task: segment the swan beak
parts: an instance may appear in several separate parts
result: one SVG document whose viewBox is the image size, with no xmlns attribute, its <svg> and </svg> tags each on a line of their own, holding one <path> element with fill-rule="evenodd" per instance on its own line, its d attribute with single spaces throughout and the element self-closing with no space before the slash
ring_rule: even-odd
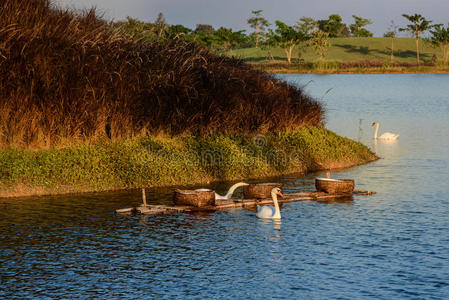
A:
<svg viewBox="0 0 449 300">
<path fill-rule="evenodd" d="M 278 195 L 282 197 L 283 197 L 283 195 L 279 190 Z"/>
</svg>

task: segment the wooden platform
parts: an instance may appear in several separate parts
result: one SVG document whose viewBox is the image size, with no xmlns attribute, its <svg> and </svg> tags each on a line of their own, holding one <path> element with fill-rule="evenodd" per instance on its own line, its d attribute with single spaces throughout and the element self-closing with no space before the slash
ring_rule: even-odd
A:
<svg viewBox="0 0 449 300">
<path fill-rule="evenodd" d="M 131 213 L 136 211 L 144 215 L 151 215 L 201 211 L 214 211 L 235 208 L 253 207 L 257 205 L 265 205 L 274 203 L 271 199 L 258 200 L 256 199 L 231 199 L 227 200 L 216 200 L 216 205 L 200 207 L 186 206 L 162 205 L 144 205 L 134 208 L 128 208 L 115 210 L 117 214 L 126 213 Z M 348 198 L 347 194 L 343 195 L 335 194 L 329 194 L 321 192 L 304 192 L 300 193 L 284 194 L 284 197 L 277 198 L 279 203 L 283 203 L 305 201 L 315 201 Z M 368 191 L 354 190 L 352 195 L 371 195 L 377 192 Z"/>
</svg>

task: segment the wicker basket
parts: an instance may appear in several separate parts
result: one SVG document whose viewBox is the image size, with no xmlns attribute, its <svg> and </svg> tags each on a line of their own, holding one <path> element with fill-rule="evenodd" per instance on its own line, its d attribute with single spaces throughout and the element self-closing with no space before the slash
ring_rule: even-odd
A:
<svg viewBox="0 0 449 300">
<path fill-rule="evenodd" d="M 352 193 L 354 189 L 354 180 L 350 179 L 336 179 L 320 178 L 316 178 L 315 181 L 315 186 L 317 191 L 320 191 L 325 192 L 331 194 L 352 194 Z"/>
<path fill-rule="evenodd" d="M 261 183 L 259 184 L 249 184 L 248 186 L 244 186 L 243 189 L 243 194 L 245 199 L 261 199 L 270 198 L 271 196 L 271 190 L 276 187 L 281 188 L 283 184 L 277 183 Z"/>
<path fill-rule="evenodd" d="M 174 205 L 185 205 L 199 207 L 215 205 L 215 192 L 212 190 L 208 190 L 204 189 L 200 191 L 192 190 L 181 190 L 177 189 L 174 193 Z"/>
</svg>

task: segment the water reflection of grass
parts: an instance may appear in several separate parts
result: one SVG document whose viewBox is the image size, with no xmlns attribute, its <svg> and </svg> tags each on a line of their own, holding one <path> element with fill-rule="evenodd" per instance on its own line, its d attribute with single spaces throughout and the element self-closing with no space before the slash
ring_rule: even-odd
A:
<svg viewBox="0 0 449 300">
<path fill-rule="evenodd" d="M 208 137 L 197 137 L 191 136 L 175 137 L 151 136 L 120 141 L 80 145 L 62 149 L 44 150 L 35 151 L 12 149 L 0 151 L 0 196 L 6 196 L 87 191 L 97 191 L 152 186 L 206 183 L 213 181 L 272 176 L 296 172 L 305 172 L 313 170 L 347 166 L 364 163 L 377 158 L 370 150 L 361 144 L 339 136 L 325 128 L 306 127 L 300 130 L 279 132 L 254 136 L 213 135 Z"/>
</svg>

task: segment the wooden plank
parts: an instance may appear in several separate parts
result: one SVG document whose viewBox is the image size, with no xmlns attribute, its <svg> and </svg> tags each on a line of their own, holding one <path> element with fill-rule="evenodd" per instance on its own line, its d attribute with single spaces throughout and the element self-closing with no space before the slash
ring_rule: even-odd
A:
<svg viewBox="0 0 449 300">
<path fill-rule="evenodd" d="M 251 207 L 258 205 L 265 205 L 273 203 L 272 199 L 264 199 L 260 200 L 256 199 L 227 199 L 223 200 L 216 200 L 216 205 L 213 205 L 201 207 L 185 206 L 163 205 L 145 205 L 135 208 L 139 213 L 146 215 L 168 214 L 173 213 L 199 211 L 213 211 L 236 208 Z M 302 192 L 298 193 L 284 194 L 284 197 L 278 199 L 278 203 L 284 203 L 304 201 L 311 201 L 335 199 L 346 197 L 349 195 L 345 194 L 328 194 L 321 192 Z M 371 195 L 377 192 L 369 191 L 354 190 L 353 195 Z M 134 208 L 117 210 L 115 211 L 131 212 Z"/>
</svg>

